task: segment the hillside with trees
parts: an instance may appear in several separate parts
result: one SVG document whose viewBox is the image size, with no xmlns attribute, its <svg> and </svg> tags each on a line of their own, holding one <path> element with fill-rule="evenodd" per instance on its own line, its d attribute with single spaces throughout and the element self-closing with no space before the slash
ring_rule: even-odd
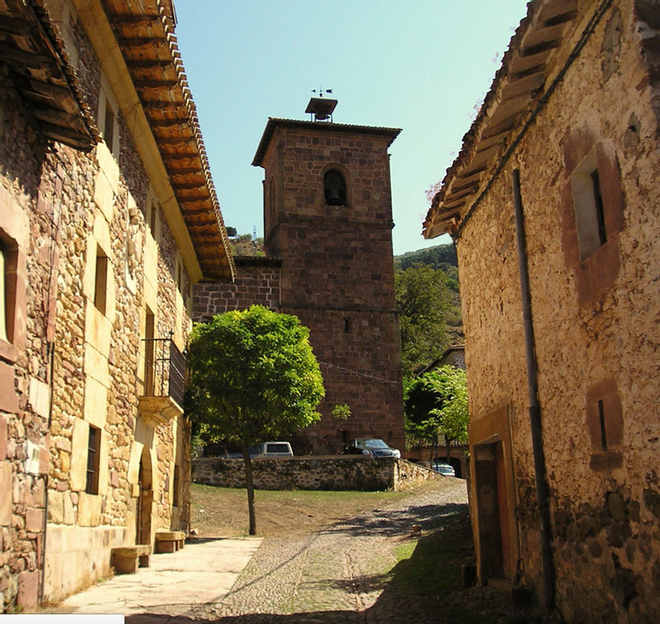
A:
<svg viewBox="0 0 660 624">
<path fill-rule="evenodd" d="M 454 245 L 446 244 L 410 252 L 394 257 L 397 306 L 399 311 L 402 337 L 402 356 L 404 376 L 409 378 L 414 372 L 424 367 L 441 355 L 446 348 L 452 344 L 462 344 L 464 338 L 463 334 L 457 261 Z"/>
</svg>

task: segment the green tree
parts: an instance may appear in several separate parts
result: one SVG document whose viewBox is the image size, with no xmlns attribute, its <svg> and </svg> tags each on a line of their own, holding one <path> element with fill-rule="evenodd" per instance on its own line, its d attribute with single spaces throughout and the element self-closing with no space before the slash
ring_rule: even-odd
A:
<svg viewBox="0 0 660 624">
<path fill-rule="evenodd" d="M 428 266 L 416 265 L 405 270 L 395 272 L 395 288 L 397 308 L 400 314 L 400 323 L 402 354 L 402 369 L 404 378 L 410 378 L 415 371 L 427 365 L 442 353 L 449 343 L 449 335 L 447 330 L 446 315 L 451 306 L 451 300 L 446 277 L 443 271 L 434 269 Z"/>
<path fill-rule="evenodd" d="M 426 373 L 410 382 L 406 388 L 404 396 L 404 406 L 406 431 L 411 437 L 436 442 L 438 434 L 444 434 L 447 444 L 447 452 L 449 456 L 449 443 L 453 440 L 465 445 L 468 440 L 467 428 L 469 420 L 466 375 L 464 370 L 450 365 L 446 365 Z"/>
<path fill-rule="evenodd" d="M 290 435 L 298 429 L 310 425 L 321 417 L 316 409 L 324 394 L 322 375 L 308 340 L 309 332 L 295 316 L 273 312 L 261 306 L 252 306 L 248 310 L 228 312 L 214 317 L 209 323 L 195 325 L 189 345 L 190 374 L 188 410 L 197 430 L 209 441 L 222 439 L 240 446 L 245 464 L 249 514 L 249 534 L 256 534 L 253 479 L 249 448 L 253 444 Z"/>
</svg>

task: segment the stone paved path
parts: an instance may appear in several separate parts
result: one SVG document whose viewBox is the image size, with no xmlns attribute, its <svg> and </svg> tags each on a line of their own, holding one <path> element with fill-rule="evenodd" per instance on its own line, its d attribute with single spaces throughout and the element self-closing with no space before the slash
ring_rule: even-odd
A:
<svg viewBox="0 0 660 624">
<path fill-rule="evenodd" d="M 339 622 L 366 624 L 386 622 L 423 624 L 427 622 L 446 622 L 417 609 L 413 601 L 400 599 L 386 581 L 386 573 L 396 565 L 395 548 L 409 537 L 413 524 L 421 524 L 423 532 L 435 526 L 444 518 L 467 505 L 465 481 L 448 477 L 441 488 L 386 504 L 369 514 L 346 520 L 309 535 L 266 539 L 230 591 L 218 604 L 191 605 L 185 612 L 180 608 L 169 610 L 164 606 L 147 614 L 129 616 L 126 621 L 130 624 L 170 624 L 194 621 L 240 624 L 334 624 Z"/>
</svg>

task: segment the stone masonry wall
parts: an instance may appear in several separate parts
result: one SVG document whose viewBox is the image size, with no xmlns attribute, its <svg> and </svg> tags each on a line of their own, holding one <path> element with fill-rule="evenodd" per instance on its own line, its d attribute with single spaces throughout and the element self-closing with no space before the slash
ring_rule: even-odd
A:
<svg viewBox="0 0 660 624">
<path fill-rule="evenodd" d="M 517 534 L 520 549 L 519 578 L 526 585 L 540 587 L 540 556 L 532 450 L 527 411 L 527 385 L 511 182 L 512 169 L 520 169 L 524 208 L 544 445 L 550 491 L 558 606 L 567 622 L 647 622 L 660 620 L 660 546 L 656 537 L 660 511 L 660 479 L 657 468 L 660 434 L 658 416 L 660 331 L 657 284 L 660 279 L 660 218 L 657 201 L 658 125 L 648 76 L 640 49 L 642 35 L 632 3 L 614 2 L 580 55 L 469 222 L 457 244 L 459 261 L 472 427 L 484 423 L 502 408 L 509 418 L 500 433 L 512 436 Z M 585 155 L 595 149 L 601 178 L 608 240 L 594 255 L 582 261 L 576 256 L 577 240 L 570 176 Z M 604 449 L 592 415 L 596 399 L 603 402 L 610 445 Z M 589 16 L 596 6 L 592 1 L 584 12 Z"/>
<path fill-rule="evenodd" d="M 7 315 L 7 340 L 0 340 L 0 614 L 14 604 L 28 608 L 38 601 L 43 559 L 45 517 L 50 374 L 49 357 L 53 352 L 52 333 L 55 310 L 54 294 L 57 276 L 53 270 L 59 234 L 53 222 L 51 209 L 40 201 L 40 177 L 42 168 L 52 168 L 55 175 L 63 166 L 49 154 L 33 123 L 22 115 L 22 104 L 0 64 L 0 239 L 5 255 L 5 296 Z M 34 459 L 26 471 L 27 457 Z"/>
<path fill-rule="evenodd" d="M 440 479 L 445 478 L 435 472 L 404 460 L 394 458 L 346 457 L 317 457 L 271 458 L 253 458 L 252 465 L 255 488 L 267 490 L 353 490 L 358 491 L 403 490 L 431 479 Z M 245 474 L 243 459 L 202 458 L 193 460 L 193 482 L 221 487 L 245 488 Z"/>
<path fill-rule="evenodd" d="M 194 286 L 193 294 L 194 320 L 200 322 L 227 311 L 245 309 L 252 305 L 258 304 L 270 309 L 279 310 L 280 304 L 280 269 L 281 263 L 278 259 L 270 258 L 248 258 L 234 257 L 237 273 L 235 281 L 231 284 L 220 285 L 215 283 L 202 282 Z"/>
<path fill-rule="evenodd" d="M 141 337 L 144 329 L 146 248 L 149 235 L 145 222 L 149 181 L 122 115 L 118 115 L 120 153 L 115 160 L 103 143 L 88 154 L 41 140 L 38 127 L 2 74 L 0 95 L 0 235 L 3 245 L 19 243 L 19 272 L 24 291 L 17 294 L 17 315 L 23 334 L 8 346 L 0 339 L 0 513 L 0 613 L 16 605 L 29 609 L 41 598 L 56 600 L 110 573 L 110 548 L 135 543 L 138 470 L 141 450 L 148 447 L 153 479 L 152 529 L 187 529 L 189 521 L 190 430 L 183 417 L 153 428 L 140 421 L 137 396 L 142 384 Z M 186 342 L 190 326 L 189 312 L 181 304 L 174 277 L 176 244 L 160 213 L 156 275 L 156 336 L 165 337 L 174 329 Z M 82 29 L 74 23 L 80 85 L 93 111 L 97 109 L 100 85 L 100 63 Z M 98 426 L 102 434 L 98 495 L 85 492 L 88 426 Z M 94 308 L 92 289 L 97 244 L 108 257 L 107 310 L 103 314 Z M 179 507 L 173 507 L 174 472 L 179 467 Z M 25 459 L 36 449 L 36 468 L 26 471 Z"/>
</svg>

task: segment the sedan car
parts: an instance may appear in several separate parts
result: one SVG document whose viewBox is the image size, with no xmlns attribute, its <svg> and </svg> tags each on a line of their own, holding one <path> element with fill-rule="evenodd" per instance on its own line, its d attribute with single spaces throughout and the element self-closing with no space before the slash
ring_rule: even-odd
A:
<svg viewBox="0 0 660 624">
<path fill-rule="evenodd" d="M 381 439 L 366 438 L 352 439 L 344 446 L 343 454 L 348 455 L 370 455 L 374 457 L 393 457 L 400 458 L 401 454 L 399 450 L 392 448 Z"/>
</svg>

